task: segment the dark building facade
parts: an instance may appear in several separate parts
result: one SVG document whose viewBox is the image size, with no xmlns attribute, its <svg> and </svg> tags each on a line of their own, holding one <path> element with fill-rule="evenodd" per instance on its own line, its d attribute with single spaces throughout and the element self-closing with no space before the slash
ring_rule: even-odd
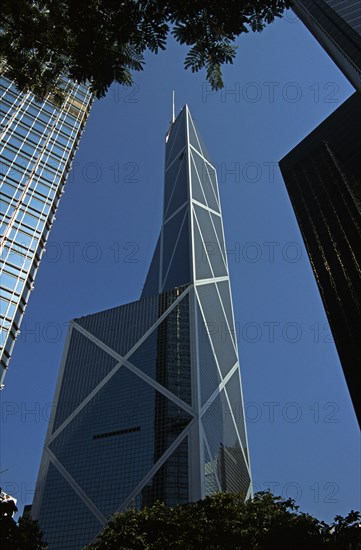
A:
<svg viewBox="0 0 361 550">
<path fill-rule="evenodd" d="M 288 154 L 281 160 L 280 167 L 297 219 L 317 282 L 345 376 L 358 419 L 361 425 L 361 282 L 361 106 L 361 94 L 356 92 Z"/>
<path fill-rule="evenodd" d="M 251 496 L 251 478 L 235 327 L 216 171 L 211 163 L 186 105 L 171 126 L 166 139 L 165 181 L 163 221 L 159 239 L 140 300 L 71 321 L 55 397 L 55 407 L 50 421 L 32 509 L 32 516 L 38 520 L 51 550 L 80 550 L 99 533 L 113 513 L 131 507 L 140 508 L 160 500 L 169 506 L 198 500 L 219 491 L 242 492 L 245 499 Z"/>
<path fill-rule="evenodd" d="M 361 91 L 361 10 L 359 0 L 293 0 L 292 9 L 318 41 L 344 74 L 358 91 Z"/>
</svg>

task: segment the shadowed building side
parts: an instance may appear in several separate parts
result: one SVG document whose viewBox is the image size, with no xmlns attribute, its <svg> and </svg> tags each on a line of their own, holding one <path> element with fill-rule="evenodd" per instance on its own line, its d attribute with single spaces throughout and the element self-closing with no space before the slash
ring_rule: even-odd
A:
<svg viewBox="0 0 361 550">
<path fill-rule="evenodd" d="M 361 400 L 360 396 L 361 378 L 361 165 L 360 161 L 361 143 L 361 94 L 356 92 L 288 154 L 280 161 L 280 167 L 308 253 L 328 319 L 358 420 L 361 426 Z"/>
<path fill-rule="evenodd" d="M 361 91 L 361 12 L 359 0 L 293 0 L 292 5 L 293 10 L 355 88 L 356 90 Z"/>
</svg>

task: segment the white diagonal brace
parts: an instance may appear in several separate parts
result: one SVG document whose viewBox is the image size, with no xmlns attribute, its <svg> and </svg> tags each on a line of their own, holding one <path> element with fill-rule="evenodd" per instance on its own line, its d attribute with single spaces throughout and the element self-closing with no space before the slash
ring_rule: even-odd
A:
<svg viewBox="0 0 361 550">
<path fill-rule="evenodd" d="M 214 279 L 216 278 L 211 260 L 210 259 L 207 248 L 206 246 L 207 242 L 204 238 L 203 234 L 203 230 L 201 228 L 201 223 L 199 222 L 197 214 L 195 209 L 193 205 L 192 211 L 195 218 L 204 248 L 204 250 L 209 261 L 212 274 Z M 224 267 L 225 267 L 226 273 L 228 276 L 228 269 L 227 264 L 223 256 L 222 250 L 218 239 L 217 233 L 215 229 L 213 224 L 213 229 L 218 245 L 218 246 Z M 210 218 L 211 220 L 211 215 Z"/>
<path fill-rule="evenodd" d="M 121 356 L 111 348 L 89 333 L 74 321 L 71 322 L 72 327 L 77 330 L 85 336 L 90 339 L 104 351 L 119 361 L 113 368 L 92 391 L 65 420 L 49 438 L 48 443 L 51 443 L 59 434 L 89 402 L 115 374 L 124 363 L 136 350 L 144 341 L 158 326 L 165 318 L 177 305 L 191 289 L 191 284 L 170 306 L 127 353 L 124 357 Z M 188 405 L 184 403 L 185 406 L 188 413 Z"/>
<path fill-rule="evenodd" d="M 249 499 L 253 499 L 253 489 L 252 482 L 251 480 L 245 499 L 246 502 Z"/>
<path fill-rule="evenodd" d="M 194 412 L 191 406 L 186 403 L 162 385 L 146 374 L 128 360 L 124 360 L 123 365 L 140 378 L 150 385 L 188 413 L 192 416 L 194 416 Z"/>
<path fill-rule="evenodd" d="M 207 211 L 210 212 L 215 215 L 219 217 L 221 217 L 221 214 L 218 212 L 214 210 L 206 205 L 201 203 L 195 199 L 193 197 L 192 199 L 192 203 L 193 203 Z"/>
<path fill-rule="evenodd" d="M 48 447 L 46 449 L 50 460 L 59 472 L 64 478 L 68 483 L 77 495 L 102 525 L 105 526 L 108 520 L 99 510 L 94 503 L 83 490 L 80 486 L 69 473 Z"/>
<path fill-rule="evenodd" d="M 211 191 L 213 194 L 217 207 L 220 208 L 219 202 L 216 196 L 209 174 L 206 163 L 207 161 L 205 157 L 198 152 L 196 151 L 197 154 L 205 164 L 205 166 L 209 180 L 209 184 L 211 188 Z M 204 193 L 204 188 L 198 170 L 196 166 L 195 160 L 194 160 L 195 168 L 203 191 Z M 206 198 L 206 203 L 210 209 L 209 202 Z M 194 149 L 195 150 L 193 146 L 190 143 L 190 147 Z M 194 159 L 197 158 L 198 157 L 194 157 L 193 153 L 191 153 Z"/>
<path fill-rule="evenodd" d="M 192 407 L 174 394 L 158 382 L 146 374 L 132 363 L 125 358 L 129 356 L 129 352 L 123 357 L 95 337 L 83 328 L 74 323 L 74 328 L 75 328 L 91 341 L 120 362 L 113 369 L 123 366 L 127 368 L 136 375 L 172 401 L 191 415 L 194 415 Z M 106 376 L 113 375 L 113 371 Z M 135 352 L 134 348 L 132 348 Z"/>
<path fill-rule="evenodd" d="M 217 366 L 220 380 L 223 380 L 222 371 L 221 371 L 217 355 L 216 355 L 212 339 L 208 334 L 208 340 L 212 350 L 213 356 Z M 196 288 L 195 286 L 195 293 L 199 309 L 200 309 L 203 321 L 205 326 L 207 326 L 206 316 L 205 316 L 200 298 Z"/>
<path fill-rule="evenodd" d="M 228 275 L 226 276 L 217 277 L 205 279 L 196 280 L 195 285 L 196 287 L 207 284 L 221 282 L 225 281 L 229 281 L 229 277 Z"/>
<path fill-rule="evenodd" d="M 228 329 L 228 333 L 230 336 L 231 341 L 233 345 L 236 355 L 238 355 L 236 344 L 235 330 L 231 331 L 230 325 L 228 320 L 228 316 L 226 315 L 222 299 L 217 285 L 215 285 L 216 292 L 217 292 L 223 313 L 226 324 Z M 204 250 L 208 259 L 211 271 L 213 275 L 213 280 L 210 282 L 215 282 L 216 277 L 214 276 L 214 272 L 207 248 L 205 245 L 207 243 L 204 240 L 201 228 L 201 225 L 198 220 L 197 215 L 193 207 L 193 211 L 201 238 L 203 242 Z M 213 224 L 213 229 L 215 233 L 218 245 L 225 268 L 228 274 L 227 263 L 224 258 L 221 249 L 217 234 L 217 233 Z M 227 275 L 226 279 L 229 283 L 229 278 Z"/>
<path fill-rule="evenodd" d="M 203 159 L 214 171 L 215 169 L 211 162 L 198 151 L 197 150 L 190 142 L 189 145 L 198 155 L 202 157 L 202 161 Z"/>
<path fill-rule="evenodd" d="M 191 427 L 195 421 L 194 417 L 187 426 L 178 436 L 145 476 L 123 502 L 118 509 L 119 512 L 127 508 L 132 501 L 148 482 L 155 474 L 171 455 L 177 447 L 182 441 L 190 431 Z"/>
<path fill-rule="evenodd" d="M 239 440 L 240 445 L 242 452 L 243 458 L 250 478 L 251 480 L 251 474 L 248 460 L 245 454 L 243 443 L 242 439 L 241 439 L 236 420 L 234 416 L 233 410 L 228 396 L 227 389 L 228 388 L 224 387 L 224 392 L 227 402 L 231 416 L 237 436 Z M 242 416 L 242 420 L 245 426 L 245 419 L 243 415 Z M 242 404 L 242 413 L 243 411 L 243 402 Z"/>
<path fill-rule="evenodd" d="M 234 413 L 229 400 L 227 392 L 226 385 L 236 371 L 238 371 L 239 366 L 239 362 L 237 361 L 230 371 L 227 374 L 213 393 L 203 406 L 201 410 L 201 417 L 205 413 L 216 397 L 220 394 L 221 390 L 224 390 L 224 394 L 226 398 L 231 416 L 237 436 L 238 437 L 244 460 L 246 467 L 251 478 L 251 475 L 248 458 L 245 455 L 243 446 L 243 442 L 241 438 L 239 433 L 238 426 L 234 417 Z M 243 414 L 242 419 L 244 423 L 246 422 Z M 242 413 L 244 411 L 242 405 Z"/>
<path fill-rule="evenodd" d="M 168 204 L 166 206 L 165 204 L 166 208 L 164 215 L 165 218 L 169 210 L 170 206 L 175 190 L 178 180 L 181 171 L 182 163 L 183 162 L 181 162 L 178 169 L 177 174 L 173 183 L 173 188 L 168 200 Z M 167 177 L 167 173 L 165 171 L 165 178 Z M 178 159 L 178 154 L 177 157 Z"/>
<path fill-rule="evenodd" d="M 212 403 L 216 397 L 220 394 L 220 392 L 224 387 L 234 373 L 238 368 L 239 363 L 237 359 L 237 361 L 235 364 L 227 374 L 223 380 L 222 378 L 220 383 L 202 407 L 201 411 L 201 415 L 203 415 Z"/>
<path fill-rule="evenodd" d="M 211 454 L 204 428 L 203 423 L 201 423 L 201 427 L 203 440 L 210 460 L 212 464 L 212 471 L 215 477 L 216 482 L 218 486 L 218 488 L 220 492 L 222 491 L 220 482 L 219 481 L 218 475 L 213 463 L 214 461 Z"/>
<path fill-rule="evenodd" d="M 179 208 L 172 213 L 168 218 L 164 219 L 163 224 L 163 225 L 167 223 L 172 219 L 184 208 L 188 205 L 188 201 L 186 200 L 184 203 L 179 206 Z"/>
<path fill-rule="evenodd" d="M 201 192 L 201 193 L 203 196 L 204 201 L 204 205 L 206 205 L 207 210 L 208 208 L 208 203 L 206 199 L 205 193 L 202 185 L 200 179 L 193 155 L 191 151 L 190 150 L 190 155 L 191 161 L 193 165 L 195 173 L 196 173 L 196 177 L 198 181 Z M 193 185 L 193 179 L 196 179 L 192 177 L 192 187 Z M 196 200 L 194 199 L 193 198 L 193 192 L 192 194 L 192 200 Z"/>
<path fill-rule="evenodd" d="M 163 285 L 162 286 L 162 293 L 164 290 L 164 285 L 171 267 L 173 259 L 175 255 L 177 247 L 185 221 L 186 217 L 188 214 L 188 212 L 186 208 L 185 211 L 180 227 L 177 237 L 174 244 L 173 245 L 173 252 L 168 264 L 168 268 L 165 275 L 164 276 L 162 281 Z"/>
</svg>

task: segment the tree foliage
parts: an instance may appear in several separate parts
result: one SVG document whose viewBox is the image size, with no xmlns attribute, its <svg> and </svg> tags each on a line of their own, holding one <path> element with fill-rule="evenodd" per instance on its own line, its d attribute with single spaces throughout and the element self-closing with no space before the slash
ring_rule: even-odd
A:
<svg viewBox="0 0 361 550">
<path fill-rule="evenodd" d="M 12 517 L 7 515 L 0 515 L 0 544 L 1 550 L 46 550 L 47 546 L 43 540 L 43 535 L 38 526 L 37 522 L 30 519 L 20 518 L 17 524 Z"/>
<path fill-rule="evenodd" d="M 360 514 L 352 511 L 346 518 L 336 517 L 334 524 L 328 525 L 307 514 L 299 512 L 293 500 L 274 496 L 267 491 L 255 495 L 254 499 L 243 503 L 243 496 L 224 493 L 217 494 L 195 503 L 168 508 L 159 503 L 139 511 L 131 510 L 116 514 L 106 527 L 96 542 L 88 546 L 85 550 L 162 550 L 169 548 L 184 550 L 194 550 L 200 548 L 210 550 L 302 550 L 357 550 L 361 544 Z"/>
<path fill-rule="evenodd" d="M 184 66 L 194 72 L 205 69 L 207 78 L 214 90 L 223 87 L 221 65 L 232 62 L 237 52 L 233 42 L 238 35 L 251 31 L 258 32 L 282 13 L 290 4 L 290 0 L 228 0 L 224 3 L 217 0 L 172 0 L 166 1 L 138 0 L 3 0 L 0 4 L 0 61 L 8 77 L 14 80 L 21 91 L 32 90 L 39 98 L 56 91 L 59 75 L 63 74 L 80 83 L 88 82 L 97 97 L 103 97 L 112 82 L 128 85 L 132 83 L 132 71 L 142 70 L 144 66 L 144 54 L 147 49 L 154 53 L 165 49 L 169 32 L 180 43 L 189 47 Z"/>
</svg>

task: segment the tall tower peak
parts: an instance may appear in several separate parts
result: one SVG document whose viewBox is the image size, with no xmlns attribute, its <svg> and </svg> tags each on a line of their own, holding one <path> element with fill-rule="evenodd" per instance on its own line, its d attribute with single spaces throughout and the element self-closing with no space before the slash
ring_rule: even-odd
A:
<svg viewBox="0 0 361 550">
<path fill-rule="evenodd" d="M 141 300 L 71 321 L 55 400 L 57 404 L 51 419 L 33 505 L 33 518 L 38 519 L 49 545 L 56 544 L 57 550 L 79 550 L 96 536 L 111 515 L 131 507 L 141 508 L 160 500 L 169 506 L 195 501 L 221 491 L 242 493 L 246 500 L 252 495 L 250 466 L 235 328 L 216 172 L 186 104 L 171 125 L 166 146 L 163 222 Z"/>
</svg>

